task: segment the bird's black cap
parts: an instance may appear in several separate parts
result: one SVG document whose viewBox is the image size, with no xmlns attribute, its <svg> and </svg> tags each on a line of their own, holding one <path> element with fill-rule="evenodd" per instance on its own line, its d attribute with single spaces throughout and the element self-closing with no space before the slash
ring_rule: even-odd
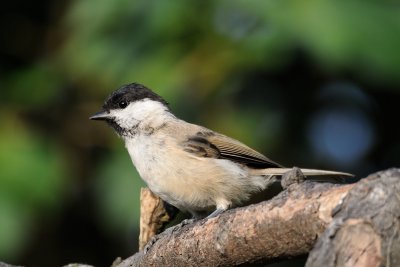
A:
<svg viewBox="0 0 400 267">
<path fill-rule="evenodd" d="M 103 106 L 103 110 L 108 111 L 112 109 L 116 109 L 120 108 L 120 104 L 123 100 L 128 104 L 132 102 L 139 101 L 144 99 L 148 99 L 160 102 L 168 108 L 168 103 L 161 97 L 143 85 L 136 83 L 131 83 L 121 87 L 115 91 L 108 97 Z"/>
<path fill-rule="evenodd" d="M 103 105 L 102 110 L 90 117 L 91 120 L 100 120 L 105 121 L 115 129 L 119 135 L 123 135 L 127 130 L 122 128 L 115 120 L 115 118 L 111 115 L 110 110 L 121 109 L 125 108 L 130 103 L 147 99 L 157 101 L 161 103 L 169 110 L 168 104 L 165 100 L 155 93 L 143 85 L 136 83 L 132 83 L 123 86 L 118 89 L 111 94 L 107 99 Z"/>
</svg>

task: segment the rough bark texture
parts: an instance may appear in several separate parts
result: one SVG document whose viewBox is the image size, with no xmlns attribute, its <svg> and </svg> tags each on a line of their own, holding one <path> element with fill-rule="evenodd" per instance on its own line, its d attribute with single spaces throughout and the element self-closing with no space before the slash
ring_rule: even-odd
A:
<svg viewBox="0 0 400 267">
<path fill-rule="evenodd" d="M 269 262 L 307 254 L 311 249 L 318 238 L 332 219 L 331 212 L 342 200 L 354 185 L 337 185 L 306 182 L 301 184 L 291 184 L 288 189 L 269 201 L 228 211 L 217 217 L 207 220 L 203 220 L 167 231 L 158 236 L 158 239 L 145 255 L 142 251 L 123 261 L 118 267 L 129 266 L 231 266 L 259 262 Z"/>
<path fill-rule="evenodd" d="M 339 267 L 354 266 L 366 266 L 370 267 L 379 266 L 400 266 L 400 237 L 399 233 L 400 203 L 400 169 L 391 169 L 386 171 L 381 172 L 371 175 L 357 183 L 339 206 L 335 208 L 334 219 L 325 232 L 318 241 L 309 256 L 306 266 L 310 267 L 315 266 Z"/>
<path fill-rule="evenodd" d="M 141 203 L 140 222 L 139 248 L 139 250 L 142 250 L 152 237 L 156 235 L 163 226 L 164 223 L 169 221 L 170 217 L 168 213 L 165 208 L 164 203 L 160 198 L 155 195 L 147 188 L 141 188 L 140 203 Z"/>
</svg>

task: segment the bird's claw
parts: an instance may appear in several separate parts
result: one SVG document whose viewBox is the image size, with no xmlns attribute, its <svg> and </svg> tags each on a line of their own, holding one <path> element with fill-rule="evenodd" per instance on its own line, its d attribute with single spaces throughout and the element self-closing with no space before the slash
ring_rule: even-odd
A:
<svg viewBox="0 0 400 267">
<path fill-rule="evenodd" d="M 145 255 L 159 239 L 166 235 L 172 235 L 173 233 L 174 232 L 186 225 L 193 223 L 196 220 L 194 219 L 186 219 L 184 220 L 178 224 L 170 227 L 165 230 L 161 233 L 157 235 L 152 237 L 146 245 L 143 250 Z"/>
</svg>

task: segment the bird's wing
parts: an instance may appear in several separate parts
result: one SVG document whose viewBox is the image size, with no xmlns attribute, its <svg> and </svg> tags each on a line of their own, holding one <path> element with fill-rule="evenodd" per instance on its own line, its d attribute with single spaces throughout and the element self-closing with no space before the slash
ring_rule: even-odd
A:
<svg viewBox="0 0 400 267">
<path fill-rule="evenodd" d="M 263 155 L 240 142 L 236 140 L 223 135 L 212 132 L 199 132 L 194 135 L 189 137 L 184 143 L 185 151 L 192 153 L 200 157 L 207 157 L 227 159 L 243 164 L 257 168 L 282 167 L 281 165 L 269 159 Z"/>
</svg>

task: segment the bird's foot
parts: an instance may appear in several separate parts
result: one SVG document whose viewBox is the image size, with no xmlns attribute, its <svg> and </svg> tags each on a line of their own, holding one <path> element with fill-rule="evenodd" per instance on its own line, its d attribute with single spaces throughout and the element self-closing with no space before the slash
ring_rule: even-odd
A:
<svg viewBox="0 0 400 267">
<path fill-rule="evenodd" d="M 215 217 L 219 215 L 225 211 L 226 209 L 217 208 L 217 209 L 207 216 L 206 219 L 210 219 Z"/>
<path fill-rule="evenodd" d="M 143 250 L 143 253 L 146 254 L 147 254 L 148 250 L 149 251 L 159 238 L 158 236 L 160 235 L 155 235 L 157 236 L 153 236 L 148 242 L 145 246 Z"/>
<path fill-rule="evenodd" d="M 182 227 L 186 225 L 190 224 L 196 221 L 198 219 L 192 218 L 190 219 L 185 219 L 179 224 L 175 226 L 177 226 Z"/>
<path fill-rule="evenodd" d="M 146 254 L 158 240 L 167 235 L 169 236 L 183 227 L 184 226 L 192 223 L 197 220 L 195 219 L 186 219 L 184 220 L 178 224 L 170 227 L 166 229 L 161 233 L 157 235 L 152 237 L 149 242 L 148 242 L 144 248 L 144 254 Z"/>
</svg>

